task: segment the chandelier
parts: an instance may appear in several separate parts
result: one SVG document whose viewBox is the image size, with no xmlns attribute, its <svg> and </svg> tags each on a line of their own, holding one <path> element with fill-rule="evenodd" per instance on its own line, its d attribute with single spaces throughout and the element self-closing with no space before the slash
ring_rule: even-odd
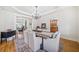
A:
<svg viewBox="0 0 79 59">
<path fill-rule="evenodd" d="M 35 6 L 35 11 L 34 15 L 31 16 L 35 19 L 37 19 L 41 18 L 41 17 L 38 12 L 38 6 Z"/>
</svg>

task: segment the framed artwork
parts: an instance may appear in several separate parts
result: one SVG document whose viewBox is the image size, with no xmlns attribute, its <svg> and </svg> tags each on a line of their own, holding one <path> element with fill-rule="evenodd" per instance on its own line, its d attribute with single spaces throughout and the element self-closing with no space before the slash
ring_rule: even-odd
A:
<svg viewBox="0 0 79 59">
<path fill-rule="evenodd" d="M 41 26 L 41 28 L 46 28 L 46 23 L 42 23 Z"/>
</svg>

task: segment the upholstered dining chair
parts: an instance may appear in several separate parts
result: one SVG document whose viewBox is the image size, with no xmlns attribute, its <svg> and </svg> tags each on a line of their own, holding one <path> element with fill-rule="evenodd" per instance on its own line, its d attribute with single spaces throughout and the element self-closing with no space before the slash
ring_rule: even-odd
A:
<svg viewBox="0 0 79 59">
<path fill-rule="evenodd" d="M 59 50 L 59 46 L 60 34 L 61 33 L 57 32 L 55 33 L 54 33 L 52 38 L 48 38 L 45 40 L 44 41 L 44 49 L 49 52 L 57 52 Z"/>
<path fill-rule="evenodd" d="M 40 49 L 40 45 L 42 41 L 43 40 L 39 37 L 36 37 L 36 33 L 32 31 L 33 32 L 28 32 L 28 35 L 29 39 L 28 37 L 29 41 L 29 47 L 33 50 L 31 51 L 35 52 Z"/>
</svg>

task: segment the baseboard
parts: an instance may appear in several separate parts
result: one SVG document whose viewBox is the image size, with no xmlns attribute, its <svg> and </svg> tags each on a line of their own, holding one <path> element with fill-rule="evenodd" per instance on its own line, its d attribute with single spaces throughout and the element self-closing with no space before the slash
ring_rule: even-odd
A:
<svg viewBox="0 0 79 59">
<path fill-rule="evenodd" d="M 69 40 L 74 41 L 79 43 L 78 39 L 74 40 L 73 38 L 61 37 L 62 38 Z"/>
</svg>

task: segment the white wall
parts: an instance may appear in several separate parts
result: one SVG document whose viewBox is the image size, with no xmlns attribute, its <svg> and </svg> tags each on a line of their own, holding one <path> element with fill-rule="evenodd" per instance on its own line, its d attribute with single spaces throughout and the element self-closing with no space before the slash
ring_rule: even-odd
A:
<svg viewBox="0 0 79 59">
<path fill-rule="evenodd" d="M 49 17 L 43 17 L 41 18 L 36 20 L 34 19 L 33 23 L 34 21 L 33 26 L 34 30 L 36 27 L 36 26 L 40 26 L 40 28 L 42 23 L 46 23 L 46 25 L 47 29 L 45 30 L 50 31 L 50 21 Z"/>
<path fill-rule="evenodd" d="M 79 7 L 75 7 L 78 9 L 76 9 L 77 13 L 77 20 L 78 18 L 77 23 L 77 28 L 78 40 L 79 38 Z"/>
<path fill-rule="evenodd" d="M 15 25 L 16 20 L 15 15 L 12 14 L 12 13 L 2 10 L 0 10 L 0 31 L 4 31 L 8 29 L 10 29 L 15 30 L 16 28 L 16 23 Z"/>
<path fill-rule="evenodd" d="M 59 21 L 59 31 L 61 32 L 61 36 L 68 39 L 76 41 L 79 41 L 79 40 L 78 36 L 79 38 L 78 33 L 77 27 L 79 19 L 78 21 L 77 16 L 77 11 L 76 7 L 62 7 L 62 8 L 55 11 L 56 12 L 51 13 L 48 15 L 42 18 L 37 21 L 38 22 L 38 26 L 39 25 L 43 22 L 47 23 L 48 29 L 49 30 L 50 30 L 49 27 L 50 29 L 49 24 L 50 26 L 49 20 L 52 19 L 57 18 Z"/>
</svg>

